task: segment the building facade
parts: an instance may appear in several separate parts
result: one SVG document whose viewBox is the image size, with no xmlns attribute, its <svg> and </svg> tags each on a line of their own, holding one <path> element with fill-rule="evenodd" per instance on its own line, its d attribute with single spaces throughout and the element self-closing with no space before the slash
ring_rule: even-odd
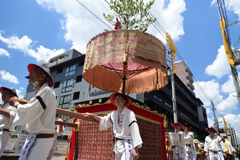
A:
<svg viewBox="0 0 240 160">
<path fill-rule="evenodd" d="M 48 68 L 50 68 L 51 76 L 54 83 L 53 87 L 56 94 L 58 108 L 73 110 L 73 106 L 76 104 L 88 103 L 91 101 L 97 101 L 100 99 L 104 100 L 108 100 L 111 94 L 111 93 L 101 90 L 97 88 L 92 88 L 91 85 L 82 78 L 82 74 L 83 70 L 85 55 L 73 49 L 55 57 L 51 58 L 48 64 Z M 193 129 L 198 135 L 199 139 L 204 140 L 206 133 L 205 128 L 208 127 L 206 111 L 200 99 L 196 98 L 192 91 L 180 80 L 175 73 L 175 86 L 177 101 L 178 119 L 180 123 L 187 122 L 191 125 Z M 169 78 L 169 82 L 167 86 L 159 90 L 140 94 L 131 94 L 127 95 L 134 101 L 137 102 L 146 107 L 148 107 L 153 111 L 157 111 L 158 113 L 165 114 L 167 118 L 168 128 L 169 131 L 174 131 L 170 124 L 173 123 L 173 113 L 171 97 L 172 97 L 171 86 L 171 82 Z M 35 91 L 32 85 L 28 84 L 25 99 L 28 100 L 34 96 Z M 61 116 L 62 120 L 68 121 L 69 117 Z"/>
<path fill-rule="evenodd" d="M 235 146 L 235 149 L 238 145 L 236 134 L 235 129 L 233 128 L 227 128 L 227 131 L 231 137 L 231 142 L 234 148 Z"/>
<path fill-rule="evenodd" d="M 179 78 L 186 86 L 192 93 L 193 94 L 195 95 L 194 90 L 195 89 L 193 85 L 194 81 L 192 77 L 193 77 L 193 75 L 191 71 L 187 65 L 186 62 L 182 61 L 178 61 L 176 62 L 175 63 L 175 64 L 177 68 L 176 74 Z"/>
</svg>

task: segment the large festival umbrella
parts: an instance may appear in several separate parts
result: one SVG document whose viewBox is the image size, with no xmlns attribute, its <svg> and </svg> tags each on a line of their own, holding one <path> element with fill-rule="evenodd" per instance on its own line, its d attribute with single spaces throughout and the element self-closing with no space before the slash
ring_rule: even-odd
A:
<svg viewBox="0 0 240 160">
<path fill-rule="evenodd" d="M 90 40 L 87 46 L 83 75 L 84 79 L 95 87 L 109 92 L 130 93 L 134 94 L 147 92 L 164 87 L 168 83 L 167 78 L 167 71 L 166 52 L 164 44 L 158 39 L 150 34 L 139 31 L 133 30 L 115 30 L 104 32 L 96 36 Z"/>
</svg>

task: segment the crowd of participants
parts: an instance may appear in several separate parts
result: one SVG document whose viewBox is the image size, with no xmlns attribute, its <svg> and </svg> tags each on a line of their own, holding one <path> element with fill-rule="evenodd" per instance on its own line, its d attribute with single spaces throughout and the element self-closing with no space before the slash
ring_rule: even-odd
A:
<svg viewBox="0 0 240 160">
<path fill-rule="evenodd" d="M 13 124 L 14 126 L 21 125 L 26 125 L 26 129 L 29 134 L 23 146 L 19 160 L 50 160 L 52 157 L 56 148 L 56 139 L 59 134 L 63 133 L 63 126 L 56 126 L 54 121 L 62 121 L 56 117 L 56 113 L 57 105 L 55 91 L 52 89 L 53 81 L 50 75 L 50 71 L 48 68 L 34 64 L 29 64 L 27 68 L 29 72 L 28 82 L 32 84 L 36 90 L 35 95 L 27 104 L 21 104 L 21 99 L 18 98 L 16 90 L 12 88 L 2 87 L 0 88 L 3 104 L 0 109 L 0 157 L 1 157 L 9 139 L 10 131 Z M 104 117 L 100 117 L 91 113 L 85 113 L 84 116 L 94 118 L 99 124 L 99 130 L 105 130 L 113 126 L 114 144 L 113 150 L 115 153 L 115 160 L 136 160 L 140 157 L 139 152 L 139 148 L 141 148 L 143 143 L 141 138 L 135 114 L 126 107 L 132 104 L 128 96 L 118 93 L 114 93 L 109 97 L 112 103 L 117 106 L 117 110 Z"/>
<path fill-rule="evenodd" d="M 175 129 L 175 132 L 166 132 L 166 149 L 167 159 L 170 160 L 232 160 L 236 158 L 236 151 L 234 147 L 232 145 L 230 141 L 228 141 L 226 137 L 221 137 L 216 134 L 216 130 L 212 127 L 206 128 L 206 132 L 207 130 L 209 134 L 205 139 L 205 142 L 199 142 L 198 139 L 194 139 L 194 133 L 189 130 L 191 130 L 191 126 L 187 123 L 180 124 L 179 122 L 176 122 L 170 125 Z M 183 131 L 180 130 L 183 129 Z"/>
<path fill-rule="evenodd" d="M 62 134 L 64 129 L 63 126 L 56 126 L 54 121 L 62 121 L 56 114 L 57 105 L 55 92 L 52 88 L 53 84 L 49 69 L 45 67 L 33 64 L 29 64 L 27 68 L 29 72 L 29 83 L 33 84 L 36 91 L 34 97 L 26 104 L 20 104 L 20 100 L 17 95 L 16 90 L 12 88 L 2 87 L 0 88 L 3 104 L 0 109 L 0 158 L 9 140 L 9 133 L 12 126 L 22 125 L 26 125 L 26 129 L 29 134 L 22 149 L 19 160 L 42 160 L 51 159 L 56 149 L 56 139 L 58 135 Z M 194 139 L 194 135 L 191 131 L 191 126 L 187 123 L 181 124 L 176 122 L 171 125 L 175 128 L 175 132 L 166 133 L 167 151 L 167 158 L 175 160 L 206 160 L 204 159 L 216 160 L 233 159 L 236 151 L 228 140 L 215 134 L 217 132 L 211 127 L 207 128 L 209 135 L 205 138 L 205 142 L 201 143 L 196 139 Z M 141 137 L 135 114 L 127 108 L 132 103 L 128 96 L 118 93 L 113 93 L 110 97 L 110 102 L 117 106 L 117 110 L 103 117 L 101 117 L 91 113 L 85 113 L 84 116 L 94 118 L 99 124 L 99 130 L 105 130 L 113 126 L 114 144 L 113 150 L 115 153 L 115 160 L 136 160 L 140 158 L 139 151 L 143 143 Z"/>
</svg>

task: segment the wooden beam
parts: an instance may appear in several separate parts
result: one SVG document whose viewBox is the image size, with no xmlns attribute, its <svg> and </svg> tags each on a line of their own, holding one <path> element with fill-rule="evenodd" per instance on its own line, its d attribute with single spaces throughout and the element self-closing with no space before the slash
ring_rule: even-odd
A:
<svg viewBox="0 0 240 160">
<path fill-rule="evenodd" d="M 64 122 L 59 121 L 55 121 L 56 126 L 57 125 L 60 125 L 70 127 L 76 128 L 79 126 L 77 125 L 79 124 L 66 122 L 62 121 Z"/>
<path fill-rule="evenodd" d="M 68 110 L 57 108 L 56 113 L 57 114 L 67 116 L 72 118 L 72 117 L 84 120 L 93 122 L 97 122 L 98 124 L 98 121 L 91 117 L 84 117 L 84 114 L 80 113 L 78 113 Z M 26 104 L 29 102 L 23 99 L 19 99 L 19 103 L 22 104 Z"/>
</svg>

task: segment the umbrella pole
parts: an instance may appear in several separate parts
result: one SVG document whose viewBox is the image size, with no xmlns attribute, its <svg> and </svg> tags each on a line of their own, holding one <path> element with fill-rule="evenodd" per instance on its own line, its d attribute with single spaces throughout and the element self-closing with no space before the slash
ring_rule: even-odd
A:
<svg viewBox="0 0 240 160">
<path fill-rule="evenodd" d="M 127 77 L 126 79 L 127 71 L 127 65 L 128 57 L 126 53 L 124 55 L 123 69 L 123 79 L 122 77 L 123 83 L 122 92 L 125 96 L 125 91 L 126 81 Z"/>
</svg>

